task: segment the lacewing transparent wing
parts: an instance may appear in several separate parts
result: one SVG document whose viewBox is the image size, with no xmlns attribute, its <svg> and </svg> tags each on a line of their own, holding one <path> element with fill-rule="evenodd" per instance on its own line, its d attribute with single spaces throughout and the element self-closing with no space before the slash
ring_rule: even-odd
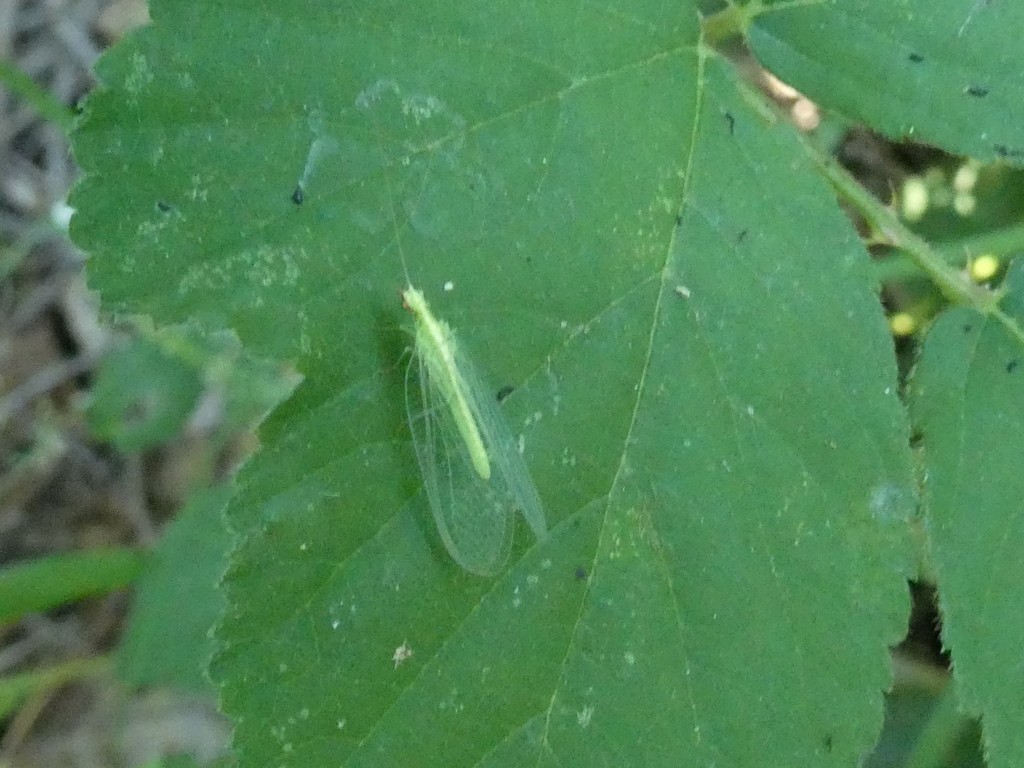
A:
<svg viewBox="0 0 1024 768">
<path fill-rule="evenodd" d="M 453 559 L 469 572 L 483 576 L 494 576 L 507 561 L 513 537 L 515 513 L 522 514 L 538 539 L 546 534 L 546 524 L 540 500 L 511 432 L 489 390 L 485 389 L 448 324 L 433 315 L 421 291 L 411 287 L 402 292 L 405 303 L 413 315 L 415 326 L 415 353 L 406 378 L 406 401 L 409 425 L 426 493 L 442 540 Z"/>
</svg>

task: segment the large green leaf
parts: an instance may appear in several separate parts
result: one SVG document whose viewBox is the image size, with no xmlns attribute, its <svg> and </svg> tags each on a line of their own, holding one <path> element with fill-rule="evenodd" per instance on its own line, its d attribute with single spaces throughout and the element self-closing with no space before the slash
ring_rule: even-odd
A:
<svg viewBox="0 0 1024 768">
<path fill-rule="evenodd" d="M 700 39 L 695 11 L 688 3 L 376 4 L 264 3 L 154 4 L 155 27 L 106 57 L 99 71 L 109 89 L 95 96 L 75 144 L 86 175 L 77 197 L 76 237 L 93 255 L 92 278 L 110 304 L 173 322 L 189 317 L 231 326 L 256 354 L 292 357 L 306 381 L 261 430 L 264 449 L 244 470 L 229 515 L 240 541 L 226 583 L 229 605 L 214 666 L 242 765 L 850 765 L 869 748 L 881 719 L 881 691 L 888 683 L 887 645 L 900 638 L 905 622 L 906 524 L 916 501 L 889 340 L 858 239 L 788 126 L 774 123 Z M 421 489 L 404 413 L 405 318 L 397 293 L 408 278 L 423 290 L 494 389 L 516 388 L 502 407 L 521 441 L 552 530 L 541 543 L 521 529 L 507 570 L 492 582 L 467 575 L 445 554 Z"/>
<path fill-rule="evenodd" d="M 1018 587 L 1024 575 L 1020 546 L 1024 532 L 1024 517 L 1021 513 L 1024 483 L 1020 457 L 1024 456 L 1024 366 L 1024 337 L 1016 327 L 963 310 L 946 314 L 932 329 L 913 379 L 913 404 L 925 462 L 928 535 L 940 588 L 944 640 L 954 656 L 954 670 L 965 709 L 981 717 L 990 767 L 1018 765 L 1024 749 L 1019 713 L 1024 710 L 1024 692 L 1019 673 L 1024 661 L 1020 640 L 1024 630 Z M 1004 308 L 1019 324 L 1024 318 L 1024 264 L 1017 261 L 1006 278 Z"/>
</svg>

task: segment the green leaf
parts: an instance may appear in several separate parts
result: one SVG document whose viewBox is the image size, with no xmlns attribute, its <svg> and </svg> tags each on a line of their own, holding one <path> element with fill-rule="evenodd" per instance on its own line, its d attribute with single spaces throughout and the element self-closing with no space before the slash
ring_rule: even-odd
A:
<svg viewBox="0 0 1024 768">
<path fill-rule="evenodd" d="M 56 689 L 63 685 L 89 677 L 108 675 L 111 661 L 105 656 L 87 659 L 78 659 L 18 674 L 0 677 L 0 718 L 6 718 L 16 710 L 26 698 Z"/>
<path fill-rule="evenodd" d="M 114 308 L 232 327 L 255 354 L 293 358 L 305 382 L 260 430 L 264 449 L 244 470 L 228 516 L 240 539 L 226 581 L 228 603 L 212 673 L 234 722 L 240 765 L 340 765 L 850 765 L 868 750 L 880 724 L 890 645 L 904 632 L 908 525 L 916 500 L 890 342 L 873 288 L 866 253 L 788 126 L 774 123 L 725 62 L 701 46 L 694 8 L 685 3 L 631 2 L 613 6 L 433 4 L 202 6 L 154 3 L 154 27 L 106 57 L 98 69 L 108 88 L 93 99 L 75 145 L 86 176 L 76 196 L 75 236 L 92 254 L 92 278 Z M 492 582 L 467 575 L 448 557 L 432 524 L 407 431 L 403 385 L 408 327 L 397 293 L 408 281 L 421 288 L 495 391 L 515 387 L 502 407 L 521 441 L 551 529 L 542 543 L 520 529 L 508 569 Z"/>
<path fill-rule="evenodd" d="M 0 59 L 0 82 L 13 93 L 30 104 L 42 118 L 51 122 L 65 134 L 70 131 L 74 119 L 72 111 L 58 100 L 51 92 L 39 86 L 36 82 L 13 63 L 5 59 Z"/>
<path fill-rule="evenodd" d="M 224 597 L 216 588 L 225 566 L 231 538 L 225 528 L 222 512 L 231 494 L 231 487 L 219 487 L 195 495 L 170 526 L 160 541 L 137 585 L 132 613 L 118 653 L 118 673 L 124 681 L 134 686 L 173 685 L 183 688 L 204 691 L 210 686 L 204 672 L 212 651 L 210 630 L 224 608 Z"/>
<path fill-rule="evenodd" d="M 218 445 L 258 422 L 268 410 L 285 398 L 298 383 L 300 377 L 276 364 L 244 354 L 236 335 L 223 331 L 209 333 L 192 323 L 155 330 L 139 327 L 140 336 L 114 351 L 104 360 L 93 387 L 89 415 L 90 428 L 101 438 L 111 442 L 126 453 L 149 448 L 178 436 L 198 406 L 200 396 L 205 391 L 217 397 L 221 428 L 213 444 Z"/>
<path fill-rule="evenodd" d="M 88 413 L 90 427 L 97 436 L 111 443 L 124 453 L 136 452 L 169 440 L 180 432 L 195 407 L 202 390 L 201 373 L 173 354 L 155 339 L 138 338 L 112 351 L 100 366 L 92 391 L 92 400 Z"/>
<path fill-rule="evenodd" d="M 1024 736 L 1019 727 L 1019 712 L 1024 710 L 1024 692 L 1015 671 L 1023 660 L 1019 638 L 1024 631 L 1017 586 L 1024 575 L 1018 544 L 1024 536 L 1024 518 L 1019 507 L 1024 490 L 1021 457 L 1024 453 L 1024 413 L 1020 407 L 1024 393 L 1024 338 L 1018 330 L 964 309 L 944 314 L 931 329 L 913 379 L 914 421 L 923 451 L 928 538 L 940 588 L 944 642 L 951 651 L 961 699 L 968 712 L 981 717 L 989 767 L 1018 765 L 1024 752 Z M 1024 265 L 1019 260 L 1012 265 L 1003 284 L 1008 294 L 1001 307 L 1019 324 L 1024 318 Z"/>
<path fill-rule="evenodd" d="M 982 756 L 980 744 L 981 733 L 977 723 L 967 718 L 959 710 L 954 684 L 947 680 L 936 680 L 940 674 L 932 666 L 926 673 L 931 680 L 920 673 L 905 675 L 886 696 L 886 720 L 879 743 L 863 763 L 864 768 L 935 768 L 940 765 L 961 768 L 984 768 L 985 762 Z M 906 664 L 897 658 L 895 665 Z"/>
<path fill-rule="evenodd" d="M 93 550 L 48 556 L 28 562 L 0 569 L 0 624 L 16 620 L 27 613 L 43 611 L 64 605 L 82 598 L 114 591 L 129 585 L 139 574 L 145 561 L 146 554 L 128 549 L 97 549 Z"/>
<path fill-rule="evenodd" d="M 763 12 L 755 18 L 747 37 L 755 54 L 772 72 L 819 103 L 860 121 L 893 138 L 904 137 L 982 159 L 1000 158 L 1024 165 L 1024 69 L 1021 65 L 1019 32 L 1024 26 L 1024 3 L 983 0 L 937 0 L 924 5 L 877 0 L 825 0 L 819 3 L 765 2 Z"/>
</svg>

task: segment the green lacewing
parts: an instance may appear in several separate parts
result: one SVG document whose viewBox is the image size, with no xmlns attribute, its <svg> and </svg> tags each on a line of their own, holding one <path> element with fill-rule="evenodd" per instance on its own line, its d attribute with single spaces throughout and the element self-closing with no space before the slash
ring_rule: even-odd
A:
<svg viewBox="0 0 1024 768">
<path fill-rule="evenodd" d="M 414 356 L 406 376 L 406 401 L 409 426 L 426 493 L 442 541 L 454 560 L 468 572 L 482 576 L 493 576 L 504 566 L 510 551 L 515 525 L 515 513 L 522 514 L 538 539 L 546 534 L 546 523 L 539 496 L 511 432 L 493 396 L 488 392 L 448 324 L 434 316 L 422 292 L 410 286 L 402 292 L 404 303 L 413 316 L 415 328 Z"/>
</svg>

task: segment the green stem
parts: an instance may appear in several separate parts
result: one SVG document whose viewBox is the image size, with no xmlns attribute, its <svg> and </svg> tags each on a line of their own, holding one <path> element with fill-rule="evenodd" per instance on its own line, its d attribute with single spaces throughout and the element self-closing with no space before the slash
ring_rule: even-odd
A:
<svg viewBox="0 0 1024 768">
<path fill-rule="evenodd" d="M 1001 310 L 999 306 L 1001 295 L 971 281 L 947 262 L 946 258 L 926 241 L 911 230 L 885 205 L 877 199 L 832 158 L 824 156 L 805 140 L 804 144 L 808 153 L 842 199 L 852 206 L 889 245 L 904 252 L 915 265 L 937 288 L 947 301 L 958 306 L 970 307 L 982 314 L 992 317 L 1005 327 L 1020 343 L 1024 345 L 1024 332 L 1014 319 Z"/>
<path fill-rule="evenodd" d="M 782 12 L 802 7 L 821 5 L 827 0 L 784 0 L 768 4 L 761 0 L 752 0 L 740 6 L 732 0 L 726 0 L 727 7 L 703 19 L 702 24 L 705 42 L 713 47 L 736 36 L 746 37 L 749 28 L 755 17 Z"/>
<path fill-rule="evenodd" d="M 14 621 L 27 613 L 47 610 L 91 595 L 104 594 L 129 585 L 139 575 L 146 560 L 146 553 L 128 548 L 104 548 L 87 551 L 47 556 L 22 564 L 6 567 L 0 571 L 0 622 Z"/>
<path fill-rule="evenodd" d="M 1001 262 L 1005 262 L 1008 258 L 1024 251 L 1024 223 L 944 243 L 935 250 L 946 263 L 961 269 L 968 260 L 987 254 L 994 256 Z M 898 250 L 875 262 L 877 276 L 880 283 L 899 282 L 921 277 L 921 273 L 916 263 L 907 252 Z"/>
<path fill-rule="evenodd" d="M 746 7 L 736 5 L 730 2 L 726 8 L 703 19 L 702 24 L 704 40 L 712 47 L 719 46 L 725 41 L 737 36 L 744 36 L 749 25 L 751 17 Z"/>
<path fill-rule="evenodd" d="M 18 707 L 21 702 L 34 693 L 52 689 L 73 681 L 109 674 L 114 663 L 111 656 L 100 656 L 91 658 L 71 660 L 44 668 L 0 678 L 0 717 L 5 717 Z"/>
<path fill-rule="evenodd" d="M 69 133 L 75 118 L 72 111 L 65 106 L 50 93 L 39 86 L 27 75 L 10 62 L 6 60 L 0 60 L 0 82 L 7 86 L 13 93 L 26 101 L 33 106 L 40 116 L 58 126 L 66 137 Z"/>
</svg>

